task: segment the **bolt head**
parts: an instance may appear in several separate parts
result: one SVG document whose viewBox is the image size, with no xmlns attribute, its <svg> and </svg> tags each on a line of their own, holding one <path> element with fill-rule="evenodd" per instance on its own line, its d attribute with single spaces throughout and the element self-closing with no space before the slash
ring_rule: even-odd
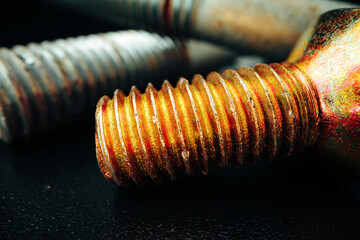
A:
<svg viewBox="0 0 360 240">
<path fill-rule="evenodd" d="M 352 167 L 356 167 L 360 171 L 360 9 L 341 9 L 328 12 L 318 18 L 303 35 L 287 60 L 294 63 L 305 72 L 313 84 L 317 94 L 321 108 L 321 119 L 319 119 L 320 129 L 320 135 L 317 145 L 333 159 L 339 160 Z"/>
</svg>

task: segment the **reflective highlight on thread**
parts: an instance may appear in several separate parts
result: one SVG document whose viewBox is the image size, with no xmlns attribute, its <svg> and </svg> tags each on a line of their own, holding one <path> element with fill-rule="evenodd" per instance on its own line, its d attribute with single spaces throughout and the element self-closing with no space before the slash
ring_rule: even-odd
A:
<svg viewBox="0 0 360 240">
<path fill-rule="evenodd" d="M 145 88 L 147 82 L 164 77 L 173 77 L 186 69 L 188 65 L 188 57 L 186 48 L 180 41 L 141 31 L 125 31 L 93 35 L 50 42 L 46 41 L 38 44 L 32 43 L 26 46 L 16 46 L 11 49 L 0 48 L 0 139 L 6 142 L 18 139 L 26 139 L 31 136 L 56 129 L 61 125 L 74 121 L 85 112 L 95 106 L 97 98 L 118 88 L 128 91 L 134 83 Z"/>
<path fill-rule="evenodd" d="M 96 114 L 96 130 L 97 156 L 100 167 L 106 178 L 123 186 L 131 186 L 133 181 L 138 186 L 144 186 L 150 178 L 156 183 L 160 183 L 162 175 L 169 175 L 171 179 L 175 179 L 182 173 L 192 175 L 195 169 L 200 168 L 204 174 L 208 173 L 209 165 L 214 164 L 224 168 L 230 161 L 239 166 L 246 159 L 254 163 L 262 156 L 269 159 L 287 156 L 293 152 L 313 143 L 313 138 L 318 135 L 318 120 L 320 112 L 316 93 L 307 77 L 293 64 L 287 63 L 273 65 L 258 64 L 253 68 L 241 68 L 237 70 L 226 70 L 221 75 L 215 72 L 210 73 L 205 80 L 201 75 L 194 75 L 191 86 L 186 79 L 181 78 L 174 89 L 166 80 L 159 92 L 150 84 L 143 95 L 134 86 L 131 90 L 129 96 L 125 97 L 120 91 L 116 91 L 112 100 L 105 96 L 98 102 Z"/>
</svg>

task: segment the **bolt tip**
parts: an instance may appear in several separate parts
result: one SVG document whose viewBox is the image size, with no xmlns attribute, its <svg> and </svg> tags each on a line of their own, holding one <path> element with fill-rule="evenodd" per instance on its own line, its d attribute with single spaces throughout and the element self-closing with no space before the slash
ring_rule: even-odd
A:
<svg viewBox="0 0 360 240">
<path fill-rule="evenodd" d="M 98 163 L 100 170 L 103 174 L 104 177 L 110 182 L 114 182 L 114 181 L 111 176 L 106 166 L 103 155 L 101 149 L 99 141 L 98 135 L 96 132 L 95 136 L 96 152 L 96 154 Z"/>
<path fill-rule="evenodd" d="M 104 105 L 102 104 L 106 101 L 109 101 L 111 99 L 106 95 L 102 97 L 101 97 L 98 102 L 96 108 L 98 108 L 102 105 Z"/>
</svg>

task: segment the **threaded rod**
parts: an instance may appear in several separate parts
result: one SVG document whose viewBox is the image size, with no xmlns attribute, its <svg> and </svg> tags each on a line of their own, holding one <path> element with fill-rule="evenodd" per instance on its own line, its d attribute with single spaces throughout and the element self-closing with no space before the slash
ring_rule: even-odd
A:
<svg viewBox="0 0 360 240">
<path fill-rule="evenodd" d="M 310 81 L 295 65 L 288 63 L 282 64 L 258 64 L 253 69 L 246 67 L 236 70 L 225 70 L 222 75 L 215 72 L 209 74 L 206 81 L 199 75 L 194 75 L 191 86 L 186 79 L 180 79 L 175 89 L 166 80 L 159 92 L 150 83 L 143 95 L 134 86 L 126 98 L 118 89 L 114 94 L 114 98 L 110 99 L 106 96 L 99 100 L 96 113 L 96 145 L 98 162 L 101 170 L 107 179 L 123 186 L 130 186 L 132 181 L 139 186 L 143 186 L 149 178 L 157 184 L 161 181 L 161 176 L 167 174 L 174 180 L 182 171 L 191 176 L 196 168 L 200 168 L 206 174 L 211 163 L 224 168 L 231 159 L 238 166 L 246 159 L 256 162 L 261 155 L 269 159 L 286 156 L 294 151 L 314 143 L 318 134 L 319 107 L 316 93 Z"/>
<path fill-rule="evenodd" d="M 53 130 L 64 124 L 75 121 L 95 105 L 99 97 L 112 91 L 117 88 L 128 89 L 134 84 L 143 85 L 150 80 L 163 77 L 174 77 L 187 68 L 189 63 L 186 47 L 179 41 L 143 31 L 126 31 L 93 35 L 50 42 L 45 41 L 39 44 L 32 43 L 26 46 L 16 46 L 11 49 L 0 48 L 0 140 L 7 142 L 19 139 L 26 139 L 35 135 Z"/>
</svg>

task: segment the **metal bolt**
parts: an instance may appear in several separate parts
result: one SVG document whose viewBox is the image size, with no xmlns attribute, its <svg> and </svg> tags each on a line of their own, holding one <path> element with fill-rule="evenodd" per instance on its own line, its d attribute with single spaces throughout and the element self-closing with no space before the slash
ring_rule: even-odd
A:
<svg viewBox="0 0 360 240">
<path fill-rule="evenodd" d="M 150 179 L 159 184 L 162 175 L 169 175 L 172 180 L 183 172 L 190 176 L 198 167 L 207 175 L 209 164 L 216 164 L 220 167 L 225 167 L 231 159 L 238 166 L 246 159 L 255 162 L 262 156 L 266 158 L 285 157 L 308 146 L 316 145 L 342 161 L 360 169 L 360 67 L 360 44 L 360 9 L 346 9 L 328 12 L 320 17 L 315 25 L 306 32 L 286 63 L 259 64 L 252 68 L 244 67 L 237 70 L 226 70 L 221 75 L 215 72 L 208 74 L 206 82 L 201 75 L 194 75 L 191 86 L 186 79 L 181 78 L 174 89 L 166 80 L 159 92 L 150 83 L 143 95 L 134 86 L 131 90 L 129 96 L 125 97 L 121 91 L 115 91 L 113 100 L 105 96 L 99 100 L 96 111 L 96 147 L 98 163 L 103 174 L 109 180 L 123 186 L 131 186 L 132 182 L 141 187 Z"/>
<path fill-rule="evenodd" d="M 86 13 L 101 17 L 128 27 L 142 28 L 172 35 L 192 37 L 230 46 L 233 50 L 237 49 L 242 53 L 257 53 L 273 60 L 284 60 L 299 37 L 311 21 L 323 13 L 333 9 L 359 6 L 354 4 L 324 0 L 304 0 L 300 1 L 278 0 L 190 0 L 114 0 L 45 0 L 48 4 L 52 3 L 78 9 Z"/>
<path fill-rule="evenodd" d="M 16 46 L 11 49 L 0 48 L 0 139 L 6 142 L 18 139 L 26 139 L 32 136 L 52 130 L 67 123 L 79 120 L 82 115 L 95 107 L 98 98 L 118 88 L 128 91 L 133 84 L 143 85 L 151 80 L 179 76 L 180 72 L 184 71 L 198 62 L 196 55 L 198 47 L 205 48 L 195 43 L 184 44 L 179 41 L 142 31 L 126 31 L 93 35 L 50 42 L 45 41 L 39 44 L 32 43 L 26 46 Z M 219 50 L 204 47 L 210 50 L 210 56 L 231 56 L 223 53 Z M 188 46 L 193 53 L 189 54 L 187 50 Z"/>
</svg>

